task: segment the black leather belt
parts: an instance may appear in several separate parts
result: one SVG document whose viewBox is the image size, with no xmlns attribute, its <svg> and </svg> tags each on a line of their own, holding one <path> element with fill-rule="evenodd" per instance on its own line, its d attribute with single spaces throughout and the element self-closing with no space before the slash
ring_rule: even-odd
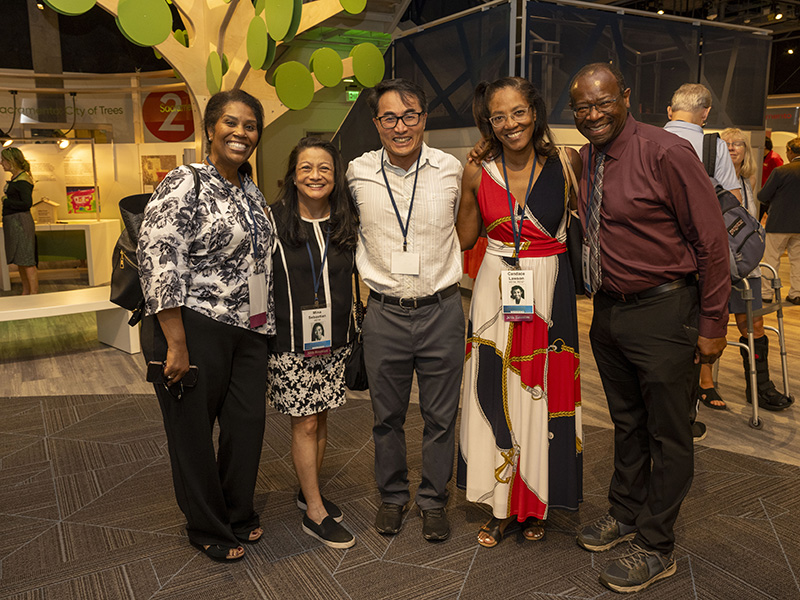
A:
<svg viewBox="0 0 800 600">
<path fill-rule="evenodd" d="M 401 298 L 384 295 L 371 290 L 369 294 L 372 299 L 389 304 L 398 306 L 409 309 L 414 309 L 436 303 L 443 299 L 450 297 L 457 292 L 459 288 L 458 284 L 454 284 L 433 295 L 417 297 L 409 297 Z"/>
<path fill-rule="evenodd" d="M 609 290 L 602 289 L 601 291 L 608 296 L 620 302 L 636 302 L 663 294 L 692 285 L 696 285 L 697 281 L 696 274 L 690 274 L 683 278 L 662 284 L 637 293 L 625 294 Z"/>
</svg>

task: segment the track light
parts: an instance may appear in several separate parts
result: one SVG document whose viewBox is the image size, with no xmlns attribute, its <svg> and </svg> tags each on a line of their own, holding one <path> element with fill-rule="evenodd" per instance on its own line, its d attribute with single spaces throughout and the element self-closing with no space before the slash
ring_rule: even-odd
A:
<svg viewBox="0 0 800 600">
<path fill-rule="evenodd" d="M 58 146 L 60 149 L 65 149 L 70 145 L 70 141 L 68 139 L 64 138 L 60 140 L 59 139 Z"/>
</svg>

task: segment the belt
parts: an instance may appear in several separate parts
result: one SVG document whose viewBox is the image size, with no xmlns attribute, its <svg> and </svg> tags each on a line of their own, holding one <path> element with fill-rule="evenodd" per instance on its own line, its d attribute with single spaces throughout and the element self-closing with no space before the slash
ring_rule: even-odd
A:
<svg viewBox="0 0 800 600">
<path fill-rule="evenodd" d="M 683 288 L 688 286 L 697 284 L 697 277 L 694 273 L 683 278 L 662 284 L 636 293 L 624 294 L 609 290 L 602 289 L 601 291 L 606 295 L 620 302 L 636 302 L 664 294 L 668 292 Z"/>
<path fill-rule="evenodd" d="M 457 292 L 459 288 L 458 284 L 452 284 L 452 285 L 430 296 L 410 297 L 401 298 L 389 296 L 372 291 L 370 291 L 370 298 L 389 304 L 399 306 L 402 308 L 413 309 L 437 303 L 442 299 L 448 298 Z"/>
</svg>

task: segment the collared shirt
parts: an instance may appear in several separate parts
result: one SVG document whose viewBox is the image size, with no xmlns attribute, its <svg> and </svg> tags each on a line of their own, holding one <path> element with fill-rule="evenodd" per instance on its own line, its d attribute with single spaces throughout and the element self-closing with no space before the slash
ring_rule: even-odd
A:
<svg viewBox="0 0 800 600">
<path fill-rule="evenodd" d="M 266 323 L 252 330 L 264 334 L 275 334 L 275 327 L 271 251 L 274 231 L 265 213 L 266 201 L 251 178 L 243 176 L 243 189 L 233 185 L 223 178 L 213 166 L 196 164 L 196 168 L 201 185 L 197 197 L 194 191 L 194 179 L 188 167 L 182 166 L 170 172 L 158 186 L 146 207 L 139 237 L 137 253 L 145 302 L 145 314 L 152 315 L 166 309 L 185 306 L 222 323 L 249 329 L 250 308 L 248 278 L 253 274 L 263 274 L 269 292 Z M 255 239 L 257 246 L 255 253 L 252 247 Z"/>
<path fill-rule="evenodd" d="M 741 189 L 727 145 L 721 138 L 717 138 L 716 162 L 714 172 L 714 179 L 723 189 L 731 191 Z M 681 121 L 670 121 L 665 124 L 664 129 L 690 142 L 701 162 L 703 158 L 703 144 L 705 132 L 702 127 L 693 123 Z"/>
<path fill-rule="evenodd" d="M 758 194 L 758 199 L 767 209 L 768 216 L 765 228 L 767 233 L 800 233 L 800 180 L 800 157 L 775 169 L 763 187 Z"/>
<path fill-rule="evenodd" d="M 384 150 L 367 152 L 350 163 L 347 173 L 348 182 L 359 212 L 360 219 L 359 242 L 356 254 L 356 262 L 361 278 L 371 290 L 394 297 L 414 297 L 431 295 L 461 280 L 462 270 L 459 245 L 455 229 L 455 220 L 460 194 L 462 165 L 455 157 L 423 143 L 419 163 L 419 172 L 411 217 L 408 226 L 407 245 L 408 251 L 420 254 L 419 275 L 392 274 L 392 252 L 403 252 L 403 234 L 387 190 L 381 168 L 382 164 L 400 215 L 405 225 L 414 187 L 417 162 L 407 171 L 391 164 Z"/>
<path fill-rule="evenodd" d="M 709 178 L 692 147 L 688 142 L 659 128 L 639 123 L 629 114 L 623 131 L 603 149 L 606 153 L 600 227 L 601 262 L 603 274 L 602 288 L 624 294 L 637 293 L 696 272 L 699 276 L 700 302 L 699 334 L 705 337 L 722 337 L 726 334 L 728 315 L 727 305 L 730 292 L 729 247 L 720 207 Z M 590 163 L 588 143 L 580 150 L 584 168 L 581 181 L 579 209 L 582 223 L 586 222 L 588 174 L 592 169 L 597 152 L 593 149 Z"/>
</svg>

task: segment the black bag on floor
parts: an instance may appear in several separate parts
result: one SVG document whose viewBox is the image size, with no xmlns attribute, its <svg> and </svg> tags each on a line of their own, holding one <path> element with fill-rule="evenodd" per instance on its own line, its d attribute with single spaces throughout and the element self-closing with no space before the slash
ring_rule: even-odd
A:
<svg viewBox="0 0 800 600">
<path fill-rule="evenodd" d="M 136 325 L 142 318 L 144 306 L 144 299 L 139 277 L 139 268 L 137 256 L 137 249 L 139 233 L 144 216 L 144 210 L 152 194 L 136 194 L 124 198 L 119 202 L 120 214 L 125 228 L 119 237 L 115 245 L 112 256 L 112 268 L 110 301 L 133 313 L 129 321 L 130 326 Z M 192 165 L 188 165 L 193 174 L 195 195 L 199 195 L 200 181 L 196 170 Z"/>
</svg>

